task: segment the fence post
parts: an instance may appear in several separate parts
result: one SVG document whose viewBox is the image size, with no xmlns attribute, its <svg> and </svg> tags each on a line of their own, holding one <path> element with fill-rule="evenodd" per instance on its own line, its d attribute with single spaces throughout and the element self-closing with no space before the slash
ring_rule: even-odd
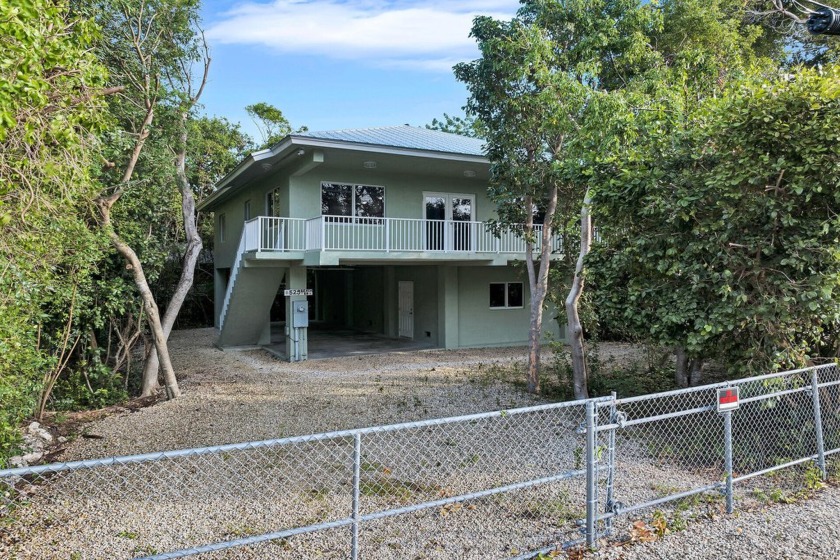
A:
<svg viewBox="0 0 840 560">
<path fill-rule="evenodd" d="M 357 432 L 354 436 L 353 469 L 353 485 L 352 508 L 352 537 L 351 560 L 358 560 L 358 551 L 360 506 L 359 508 L 360 494 L 361 456 L 361 434 Z"/>
<path fill-rule="evenodd" d="M 726 503 L 727 513 L 733 513 L 734 509 L 733 480 L 733 456 L 732 433 L 732 410 L 723 411 L 724 419 L 725 457 L 726 495 Z"/>
<path fill-rule="evenodd" d="M 824 481 L 827 477 L 825 454 L 821 416 L 819 389 L 818 371 L 815 367 L 812 371 L 812 385 L 811 389 L 815 423 L 815 430 L 818 460 L 818 465 Z"/>
<path fill-rule="evenodd" d="M 587 548 L 594 548 L 596 539 L 597 493 L 596 466 L 596 431 L 595 404 L 594 400 L 590 399 L 586 401 L 586 433 L 586 532 L 585 537 Z"/>
<path fill-rule="evenodd" d="M 616 432 L 617 428 L 613 427 L 608 431 L 607 468 L 608 474 L 605 501 L 605 513 L 610 513 L 614 511 L 614 483 Z M 614 425 L 618 423 L 618 418 L 616 404 L 616 392 L 611 392 L 610 413 L 610 418 L 609 422 Z M 605 531 L 607 535 L 611 534 L 612 526 L 612 517 L 605 519 Z"/>
</svg>

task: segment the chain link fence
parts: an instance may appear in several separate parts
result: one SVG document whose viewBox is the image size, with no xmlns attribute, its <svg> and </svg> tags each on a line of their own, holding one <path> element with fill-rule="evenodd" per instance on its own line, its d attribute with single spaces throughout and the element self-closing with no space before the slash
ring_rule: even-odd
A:
<svg viewBox="0 0 840 560">
<path fill-rule="evenodd" d="M 840 374 L 835 364 L 821 366 L 674 391 L 597 403 L 598 445 L 608 451 L 609 480 L 597 489 L 599 506 L 598 523 L 608 532 L 615 517 L 628 517 L 634 512 L 696 498 L 705 493 L 705 500 L 720 500 L 730 514 L 735 507 L 736 486 L 744 489 L 740 496 L 747 497 L 759 487 L 752 483 L 756 477 L 803 464 L 809 467 L 803 476 L 818 479 L 826 477 L 826 458 L 840 450 Z M 727 394 L 738 394 L 737 409 L 718 411 L 720 390 Z"/>
<path fill-rule="evenodd" d="M 803 463 L 814 464 L 824 477 L 826 457 L 840 450 L 840 376 L 834 364 L 690 389 L 624 399 L 609 397 L 465 416 L 232 445 L 48 465 L 0 471 L 0 556 L 15 558 L 177 558 L 199 554 L 211 558 L 520 558 L 578 544 L 594 545 L 598 537 L 614 532 L 614 523 L 640 511 L 703 495 L 735 507 L 735 487 L 746 486 L 758 475 Z M 718 389 L 737 387 L 741 403 L 735 411 L 717 412 Z"/>
<path fill-rule="evenodd" d="M 507 558 L 581 537 L 575 522 L 585 515 L 585 491 L 579 479 L 585 475 L 585 436 L 577 431 L 584 418 L 585 402 L 570 402 L 506 411 L 250 443 L 0 471 L 0 550 L 17 557 L 67 557 L 78 550 L 79 557 L 138 557 L 173 558 L 237 548 L 235 557 L 301 558 L 316 555 L 323 558 L 378 558 L 392 555 L 428 558 Z"/>
</svg>

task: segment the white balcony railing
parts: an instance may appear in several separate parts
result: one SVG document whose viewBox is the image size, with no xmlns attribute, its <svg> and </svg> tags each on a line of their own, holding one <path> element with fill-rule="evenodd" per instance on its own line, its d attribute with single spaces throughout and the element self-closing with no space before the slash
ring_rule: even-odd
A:
<svg viewBox="0 0 840 560">
<path fill-rule="evenodd" d="M 264 217 L 259 217 L 246 222 L 244 231 L 245 241 L 245 251 L 303 251 L 307 248 L 306 231 L 306 220 L 290 218 Z"/>
<path fill-rule="evenodd" d="M 246 222 L 243 234 L 245 251 L 358 251 L 383 252 L 484 253 L 521 253 L 525 251 L 525 241 L 517 230 L 501 232 L 497 237 L 484 222 L 386 218 L 321 216 L 307 220 L 290 218 L 259 217 Z M 536 225 L 535 230 L 536 241 L 534 251 L 540 251 L 542 226 Z M 559 240 L 555 239 L 553 250 L 559 249 Z"/>
</svg>

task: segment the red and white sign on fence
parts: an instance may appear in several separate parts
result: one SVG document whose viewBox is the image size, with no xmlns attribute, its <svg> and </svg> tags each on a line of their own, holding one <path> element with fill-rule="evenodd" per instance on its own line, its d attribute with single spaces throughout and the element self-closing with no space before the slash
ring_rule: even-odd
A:
<svg viewBox="0 0 840 560">
<path fill-rule="evenodd" d="M 728 388 L 722 388 L 717 390 L 717 408 L 718 412 L 731 411 L 739 408 L 739 387 L 730 387 Z"/>
</svg>

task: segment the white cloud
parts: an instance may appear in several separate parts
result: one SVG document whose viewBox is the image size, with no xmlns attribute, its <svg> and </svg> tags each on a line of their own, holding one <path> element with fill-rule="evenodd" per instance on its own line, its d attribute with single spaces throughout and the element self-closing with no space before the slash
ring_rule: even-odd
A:
<svg viewBox="0 0 840 560">
<path fill-rule="evenodd" d="M 473 59 L 478 55 L 474 40 L 468 37 L 473 18 L 479 14 L 507 20 L 514 15 L 518 5 L 516 0 L 467 0 L 461 1 L 421 0 L 275 0 L 269 4 L 248 2 L 220 15 L 207 31 L 208 38 L 215 43 L 261 45 L 278 52 L 314 54 L 333 58 L 363 60 L 378 66 L 408 67 L 436 71 L 450 71 L 454 63 Z"/>
</svg>

